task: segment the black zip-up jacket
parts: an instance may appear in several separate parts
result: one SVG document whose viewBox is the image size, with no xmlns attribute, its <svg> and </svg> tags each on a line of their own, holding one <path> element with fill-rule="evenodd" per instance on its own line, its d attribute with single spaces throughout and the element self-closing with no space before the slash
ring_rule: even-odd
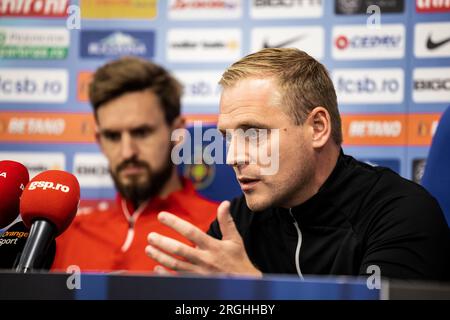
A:
<svg viewBox="0 0 450 320">
<path fill-rule="evenodd" d="M 379 266 L 382 277 L 404 279 L 450 280 L 450 232 L 442 212 L 436 200 L 422 187 L 401 177 L 389 169 L 381 167 L 372 167 L 342 153 L 332 173 L 317 194 L 302 204 L 290 209 L 280 208 L 270 208 L 260 212 L 252 212 L 247 206 L 244 196 L 231 201 L 231 213 L 244 242 L 248 256 L 256 267 L 264 273 L 276 274 L 361 275 L 373 274 L 373 270 L 367 270 L 370 265 Z M 222 236 L 217 220 L 212 223 L 208 233 L 219 240 Z"/>
</svg>

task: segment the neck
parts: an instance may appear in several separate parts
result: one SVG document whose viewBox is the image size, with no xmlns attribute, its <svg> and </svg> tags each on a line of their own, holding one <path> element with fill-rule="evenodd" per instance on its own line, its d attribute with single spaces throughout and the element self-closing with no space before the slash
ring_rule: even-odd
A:
<svg viewBox="0 0 450 320">
<path fill-rule="evenodd" d="M 173 192 L 181 190 L 183 186 L 182 182 L 177 172 L 177 168 L 174 166 L 171 173 L 170 177 L 166 182 L 159 192 L 158 196 L 163 199 L 167 198 L 167 196 Z"/>
<path fill-rule="evenodd" d="M 298 192 L 296 197 L 293 197 L 291 201 L 288 201 L 284 207 L 289 208 L 294 207 L 303 203 L 317 194 L 319 190 L 329 177 L 333 171 L 337 163 L 338 158 L 340 153 L 340 146 L 332 144 L 328 148 L 326 147 L 316 153 L 313 159 L 314 167 L 313 165 L 312 175 L 300 192 Z"/>
<path fill-rule="evenodd" d="M 169 178 L 165 183 L 159 192 L 156 196 L 162 199 L 164 199 L 168 197 L 171 193 L 182 189 L 183 187 L 182 181 L 178 175 L 176 167 L 174 166 L 172 170 Z M 133 203 L 134 207 L 137 208 L 141 205 L 148 200 L 148 199 L 140 201 L 134 202 Z"/>
</svg>

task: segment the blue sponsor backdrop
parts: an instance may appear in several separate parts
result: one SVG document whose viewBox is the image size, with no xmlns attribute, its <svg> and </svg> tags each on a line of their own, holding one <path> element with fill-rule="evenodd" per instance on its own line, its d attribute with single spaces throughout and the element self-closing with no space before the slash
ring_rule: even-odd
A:
<svg viewBox="0 0 450 320">
<path fill-rule="evenodd" d="M 81 30 L 80 47 L 80 54 L 81 58 L 98 58 L 102 59 L 109 58 L 117 58 L 123 55 L 132 55 L 147 58 L 154 58 L 154 43 L 155 39 L 153 31 L 139 31 L 117 30 L 111 31 L 99 31 L 91 30 L 87 31 Z"/>
<path fill-rule="evenodd" d="M 319 27 L 323 29 L 323 39 L 309 39 L 305 44 L 312 52 L 317 50 L 320 59 L 332 72 L 342 69 L 367 69 L 371 70 L 398 69 L 403 71 L 403 79 L 397 79 L 387 72 L 384 78 L 377 79 L 369 72 L 362 78 L 349 78 L 353 89 L 343 93 L 349 94 L 340 105 L 341 114 L 370 116 L 376 114 L 404 115 L 422 113 L 441 113 L 450 103 L 444 99 L 413 98 L 414 79 L 413 74 L 415 68 L 450 67 L 449 43 L 444 42 L 450 35 L 450 31 L 442 27 L 433 33 L 432 43 L 444 43 L 437 49 L 426 48 L 426 38 L 415 36 L 415 29 L 419 23 L 450 22 L 449 8 L 426 9 L 427 1 L 417 1 L 426 5 L 417 10 L 415 1 L 371 1 L 367 0 L 339 1 L 230 1 L 209 1 L 222 4 L 225 14 L 220 18 L 198 10 L 198 19 L 190 18 L 187 12 L 184 20 L 169 17 L 170 5 L 167 1 L 157 1 L 157 16 L 152 19 L 81 19 L 81 29 L 70 30 L 70 39 L 67 58 L 61 60 L 0 58 L 0 79 L 2 75 L 1 68 L 64 69 L 69 72 L 67 101 L 63 103 L 37 103 L 12 101 L 4 101 L 0 91 L 0 111 L 26 112 L 81 113 L 91 112 L 89 104 L 79 99 L 78 84 L 79 72 L 92 71 L 121 52 L 136 54 L 151 59 L 175 72 L 190 72 L 223 70 L 235 59 L 207 59 L 208 51 L 214 42 L 216 47 L 237 48 L 239 57 L 251 52 L 256 48 L 262 48 L 264 43 L 281 43 L 289 41 L 294 45 L 302 46 L 302 42 L 295 43 L 294 39 L 308 40 L 301 27 Z M 403 144 L 369 144 L 350 144 L 344 146 L 345 151 L 355 157 L 374 164 L 386 166 L 406 177 L 418 180 L 429 148 L 422 144 L 415 146 Z M 179 168 L 191 177 L 206 196 L 219 200 L 239 194 L 239 189 L 231 169 L 223 165 L 211 167 Z M 65 170 L 75 171 L 74 156 L 79 153 L 99 153 L 98 147 L 91 143 L 35 143 L 0 141 L 0 152 L 63 152 L 66 156 Z M 349 25 L 356 29 L 381 21 L 381 26 L 398 25 L 404 26 L 404 38 L 402 42 L 392 41 L 400 36 L 389 28 L 382 36 L 372 37 L 370 33 L 357 35 L 345 35 L 353 44 L 344 60 L 332 54 L 337 45 L 333 34 L 334 28 Z M 55 18 L 0 17 L 0 27 L 66 27 L 66 20 Z M 227 38 L 199 40 L 195 37 L 182 39 L 170 32 L 187 29 L 197 31 L 213 30 Z M 184 114 L 216 114 L 219 109 L 217 103 L 196 104 L 191 102 L 183 105 Z M 111 198 L 114 194 L 114 188 L 86 187 L 82 187 L 82 196 L 86 199 Z M 393 78 L 398 82 L 392 90 L 375 94 L 360 81 L 378 81 L 382 84 Z M 189 44 L 203 48 L 199 55 L 205 55 L 204 61 L 182 59 L 184 50 L 188 50 Z M 256 37 L 259 28 L 298 28 L 298 33 L 294 36 L 275 31 L 268 31 L 267 36 Z M 372 4 L 381 4 L 381 17 L 366 14 L 366 8 Z M 450 89 L 444 85 L 441 89 L 429 89 L 436 97 L 448 95 Z M 239 29 L 238 42 L 226 36 L 226 29 Z M 401 56 L 388 58 L 383 57 L 387 51 L 398 49 Z M 202 93 L 216 90 L 207 90 L 187 92 L 190 96 L 201 97 Z M 308 16 L 302 16 L 302 10 L 314 12 L 321 7 L 322 14 L 312 13 Z M 376 102 L 384 94 L 394 96 L 386 102 Z M 269 10 L 264 13 L 253 13 L 252 6 Z M 180 1 L 194 6 L 208 1 Z M 373 57 L 360 57 L 368 51 L 379 52 Z M 234 18 L 231 14 L 236 7 L 240 6 L 240 13 Z M 400 100 L 394 97 L 397 92 L 390 91 L 402 90 Z M 195 88 L 195 83 L 186 83 L 186 89 Z M 440 50 L 442 56 L 436 57 L 433 50 Z M 8 123 L 1 123 L 0 130 L 4 130 Z M 289 11 L 299 15 L 285 17 Z M 404 48 L 395 48 L 399 43 L 403 43 Z M 74 5 L 80 5 L 80 1 L 70 1 Z M 202 84 L 211 85 L 209 79 Z M 176 55 L 169 58 L 169 51 Z M 439 75 L 439 81 L 446 81 Z"/>
</svg>

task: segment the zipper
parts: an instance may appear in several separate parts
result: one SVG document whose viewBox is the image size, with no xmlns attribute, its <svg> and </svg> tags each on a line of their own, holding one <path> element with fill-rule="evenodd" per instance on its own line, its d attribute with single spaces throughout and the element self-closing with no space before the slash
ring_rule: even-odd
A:
<svg viewBox="0 0 450 320">
<path fill-rule="evenodd" d="M 131 216 L 130 214 L 127 207 L 126 201 L 123 198 L 121 202 L 122 211 L 126 218 L 128 222 L 128 229 L 126 237 L 124 242 L 121 248 L 121 251 L 124 252 L 128 251 L 134 239 L 135 233 L 135 226 L 136 222 L 146 207 L 148 203 L 148 201 L 145 202 L 141 204 L 135 212 Z"/>
<path fill-rule="evenodd" d="M 297 273 L 301 280 L 304 280 L 300 267 L 299 254 L 300 256 L 300 250 L 302 242 L 302 234 L 297 221 L 294 216 L 292 212 L 292 208 L 289 208 L 289 212 L 293 220 L 293 223 L 297 231 L 298 236 L 298 240 L 295 253 L 295 262 Z"/>
</svg>

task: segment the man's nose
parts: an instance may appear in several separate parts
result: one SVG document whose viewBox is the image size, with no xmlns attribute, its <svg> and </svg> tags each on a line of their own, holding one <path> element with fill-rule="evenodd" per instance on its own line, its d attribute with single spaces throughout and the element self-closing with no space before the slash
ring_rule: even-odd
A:
<svg viewBox="0 0 450 320">
<path fill-rule="evenodd" d="M 121 150 L 121 155 L 123 159 L 128 159 L 133 157 L 137 155 L 138 151 L 137 145 L 129 133 L 123 133 L 121 139 L 121 146 L 120 144 Z"/>
<path fill-rule="evenodd" d="M 241 166 L 247 163 L 248 162 L 248 158 L 246 150 L 246 146 L 245 142 L 238 138 L 233 135 L 231 138 L 231 140 L 228 145 L 227 151 L 226 162 L 228 165 L 235 166 Z"/>
</svg>

